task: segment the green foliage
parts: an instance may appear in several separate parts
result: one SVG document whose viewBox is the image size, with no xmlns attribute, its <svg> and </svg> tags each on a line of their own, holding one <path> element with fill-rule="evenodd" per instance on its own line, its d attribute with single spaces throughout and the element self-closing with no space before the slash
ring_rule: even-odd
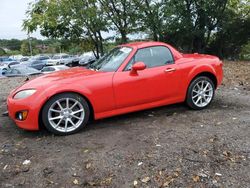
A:
<svg viewBox="0 0 250 188">
<path fill-rule="evenodd" d="M 128 38 L 127 39 L 127 35 L 137 30 L 136 29 L 138 17 L 137 12 L 137 8 L 134 3 L 130 0 L 98 0 L 102 8 L 100 8 L 104 11 L 105 15 L 109 21 L 110 25 L 110 29 L 115 31 L 121 35 L 121 39 L 119 43 L 126 43 Z"/>
<path fill-rule="evenodd" d="M 16 55 L 20 55 L 22 53 L 18 50 L 10 50 L 12 51 L 8 51 L 7 54 L 9 56 Z"/>
<path fill-rule="evenodd" d="M 249 2 L 244 0 L 145 0 L 49 0 L 39 0 L 30 4 L 30 7 L 27 12 L 27 17 L 23 24 L 24 29 L 29 33 L 34 31 L 39 28 L 43 36 L 55 39 L 59 39 L 60 43 L 47 44 L 50 51 L 69 51 L 72 53 L 78 53 L 82 50 L 92 50 L 96 52 L 97 56 L 102 55 L 109 46 L 103 37 L 103 33 L 112 30 L 119 34 L 113 37 L 117 43 L 124 43 L 128 41 L 128 35 L 140 32 L 146 33 L 150 39 L 167 42 L 186 52 L 192 52 L 209 53 L 218 55 L 222 58 L 239 58 L 239 55 L 242 51 L 242 47 L 248 43 L 250 34 L 250 26 L 249 15 L 250 9 Z M 82 44 L 87 45 L 86 49 Z"/>
<path fill-rule="evenodd" d="M 92 44 L 91 40 L 76 40 L 60 39 L 62 40 L 52 39 L 40 40 L 35 38 L 31 38 L 32 55 L 40 54 L 45 53 L 50 54 L 59 53 L 63 52 L 71 54 L 81 54 L 84 52 L 92 51 L 94 48 L 93 44 Z M 26 55 L 30 55 L 29 43 L 28 40 L 16 40 L 21 44 L 20 47 L 16 49 L 18 50 L 8 50 L 5 55 L 20 55 L 18 54 Z M 2 48 L 7 48 L 7 45 L 13 40 L 3 40 L 6 42 L 2 44 Z"/>
<path fill-rule="evenodd" d="M 29 44 L 27 40 L 24 40 L 21 45 L 21 49 L 20 50 L 21 54 L 27 56 L 28 55 L 32 55 L 30 53 Z"/>
<path fill-rule="evenodd" d="M 0 48 L 0 56 L 6 55 L 6 53 L 4 49 Z"/>
<path fill-rule="evenodd" d="M 242 60 L 246 60 L 250 61 L 250 41 L 248 41 L 248 44 L 247 44 L 243 46 L 242 46 L 240 54 L 240 59 Z"/>
<path fill-rule="evenodd" d="M 238 0 L 233 0 L 235 1 L 230 1 L 224 14 L 217 27 L 217 33 L 216 33 L 208 46 L 207 51 L 212 54 L 215 54 L 222 58 L 236 59 L 240 59 L 240 54 L 242 50 L 242 47 L 248 43 L 250 39 L 250 16 L 245 12 L 250 12 L 250 7 L 245 6 L 244 3 Z"/>
<path fill-rule="evenodd" d="M 13 39 L 9 40 L 5 39 L 1 39 L 3 40 L 0 40 L 0 47 L 2 47 L 6 48 L 10 50 L 16 50 L 20 49 L 21 45 L 21 41 L 17 39 Z"/>
<path fill-rule="evenodd" d="M 76 40 L 80 39 L 81 40 L 86 38 L 91 40 L 94 46 L 98 56 L 103 53 L 103 44 L 102 31 L 107 31 L 107 25 L 106 20 L 102 13 L 102 11 L 99 7 L 96 0 L 89 0 L 85 1 L 79 0 L 53 0 L 49 1 L 45 0 L 41 0 L 31 4 L 27 12 L 28 18 L 24 21 L 23 28 L 29 32 L 35 31 L 39 27 L 43 36 L 54 38 L 60 38 Z"/>
<path fill-rule="evenodd" d="M 169 2 L 168 1 L 154 0 L 133 0 L 133 2 L 137 8 L 137 17 L 138 23 L 140 27 L 140 31 L 143 31 L 149 34 L 151 38 L 155 41 L 164 41 L 163 32 L 166 28 L 167 23 L 170 16 L 169 6 Z"/>
</svg>

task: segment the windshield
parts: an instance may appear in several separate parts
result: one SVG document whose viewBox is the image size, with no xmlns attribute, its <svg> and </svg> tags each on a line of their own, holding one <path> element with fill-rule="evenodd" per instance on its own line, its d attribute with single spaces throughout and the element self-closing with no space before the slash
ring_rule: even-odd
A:
<svg viewBox="0 0 250 188">
<path fill-rule="evenodd" d="M 114 49 L 106 55 L 102 57 L 102 58 L 95 62 L 89 65 L 88 68 L 91 69 L 107 72 L 109 72 L 116 71 L 124 61 L 130 53 L 132 50 L 132 48 L 124 47 L 119 47 Z"/>
</svg>

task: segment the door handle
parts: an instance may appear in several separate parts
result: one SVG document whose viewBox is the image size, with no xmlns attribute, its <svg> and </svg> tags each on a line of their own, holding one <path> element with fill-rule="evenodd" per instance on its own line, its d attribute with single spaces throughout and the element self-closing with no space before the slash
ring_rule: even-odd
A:
<svg viewBox="0 0 250 188">
<path fill-rule="evenodd" d="M 167 72 L 173 72 L 177 70 L 174 68 L 168 68 L 164 71 Z"/>
</svg>

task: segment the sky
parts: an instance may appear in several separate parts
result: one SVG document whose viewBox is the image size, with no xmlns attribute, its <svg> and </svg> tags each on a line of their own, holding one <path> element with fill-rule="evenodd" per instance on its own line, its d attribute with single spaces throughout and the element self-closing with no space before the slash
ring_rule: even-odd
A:
<svg viewBox="0 0 250 188">
<path fill-rule="evenodd" d="M 33 0 L 0 0 L 0 39 L 13 39 L 11 38 L 19 39 L 23 39 L 27 38 L 27 33 L 24 31 L 22 31 L 22 23 L 24 18 L 25 20 L 25 13 L 28 7 L 28 3 L 35 1 Z M 39 38 L 43 38 L 38 31 L 30 35 L 33 37 Z"/>
</svg>

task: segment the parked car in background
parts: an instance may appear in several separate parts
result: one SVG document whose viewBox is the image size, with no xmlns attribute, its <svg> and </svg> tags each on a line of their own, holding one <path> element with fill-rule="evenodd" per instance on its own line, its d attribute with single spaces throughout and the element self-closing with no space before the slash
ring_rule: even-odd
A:
<svg viewBox="0 0 250 188">
<path fill-rule="evenodd" d="M 47 61 L 46 65 L 50 66 L 62 64 L 66 64 L 70 62 L 71 62 L 70 56 L 67 54 L 55 54 L 51 59 Z"/>
<path fill-rule="evenodd" d="M 92 63 L 96 61 L 96 58 L 93 52 L 89 52 L 85 53 L 79 57 L 79 65 L 81 66 L 85 66 Z"/>
<path fill-rule="evenodd" d="M 64 65 L 71 66 L 69 67 L 77 66 L 79 62 L 79 58 L 78 57 L 73 55 L 69 55 L 67 58 L 63 58 L 60 62 L 59 64 Z"/>
<path fill-rule="evenodd" d="M 11 66 L 20 64 L 20 62 L 15 61 L 11 61 L 9 62 L 2 62 L 3 67 L 4 66 L 11 67 Z"/>
<path fill-rule="evenodd" d="M 12 59 L 17 61 L 21 61 L 19 60 L 24 57 L 23 55 L 19 54 L 20 55 L 14 55 L 9 57 Z"/>
<path fill-rule="evenodd" d="M 44 75 L 45 74 L 57 71 L 69 69 L 69 67 L 64 65 L 57 65 L 53 66 L 48 66 L 44 67 L 41 71 Z"/>
<path fill-rule="evenodd" d="M 16 67 L 12 67 L 8 69 L 3 72 L 2 73 L 3 76 L 8 77 L 15 77 L 28 76 L 41 74 L 41 72 L 36 69 L 26 66 L 14 66 Z"/>
<path fill-rule="evenodd" d="M 48 57 L 50 56 L 38 55 L 40 56 L 35 56 L 28 61 L 23 62 L 20 64 L 24 65 L 34 68 L 38 70 L 40 70 L 46 66 L 47 60 L 51 59 Z"/>
<path fill-rule="evenodd" d="M 16 61 L 13 61 L 11 58 L 11 61 L 6 61 L 0 62 L 0 75 L 1 77 L 3 73 L 10 68 L 16 66 L 16 65 L 20 65 L 20 63 Z"/>
<path fill-rule="evenodd" d="M 6 57 L 0 57 L 0 66 L 7 66 L 8 67 L 14 65 L 19 64 L 19 62 L 9 57 L 8 57 L 4 56 Z"/>
<path fill-rule="evenodd" d="M 3 62 L 15 61 L 14 60 L 14 59 L 7 56 L 4 56 L 0 57 L 0 63 Z"/>
<path fill-rule="evenodd" d="M 20 62 L 24 62 L 29 60 L 30 58 L 28 56 L 24 56 L 20 58 Z"/>
</svg>

